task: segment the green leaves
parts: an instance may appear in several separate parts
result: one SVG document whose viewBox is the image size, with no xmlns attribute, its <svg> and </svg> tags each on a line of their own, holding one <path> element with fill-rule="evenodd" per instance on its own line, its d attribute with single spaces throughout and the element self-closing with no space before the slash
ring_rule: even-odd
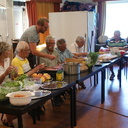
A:
<svg viewBox="0 0 128 128">
<path fill-rule="evenodd" d="M 94 65 L 95 65 L 96 62 L 98 58 L 98 53 L 94 52 L 90 52 L 87 57 L 88 59 L 87 66 L 90 67 Z"/>
<path fill-rule="evenodd" d="M 28 77 L 28 75 L 24 74 L 22 74 L 15 79 L 17 81 L 21 81 Z"/>
</svg>

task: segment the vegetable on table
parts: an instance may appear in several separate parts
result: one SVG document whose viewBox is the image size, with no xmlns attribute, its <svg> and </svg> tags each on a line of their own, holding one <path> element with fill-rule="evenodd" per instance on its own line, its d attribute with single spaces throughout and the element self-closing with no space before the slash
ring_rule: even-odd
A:
<svg viewBox="0 0 128 128">
<path fill-rule="evenodd" d="M 98 57 L 98 53 L 94 52 L 90 52 L 87 56 L 88 59 L 87 64 L 88 67 L 94 66 L 97 61 Z"/>
</svg>

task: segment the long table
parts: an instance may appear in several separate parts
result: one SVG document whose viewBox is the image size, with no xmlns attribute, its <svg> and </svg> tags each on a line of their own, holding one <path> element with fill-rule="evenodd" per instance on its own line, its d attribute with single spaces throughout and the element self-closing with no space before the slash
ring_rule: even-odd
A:
<svg viewBox="0 0 128 128">
<path fill-rule="evenodd" d="M 49 95 L 45 97 L 38 99 L 32 100 L 32 101 L 29 105 L 25 106 L 17 107 L 10 104 L 8 100 L 4 102 L 0 103 L 0 112 L 3 113 L 17 116 L 18 122 L 18 128 L 23 128 L 22 117 L 23 114 L 32 110 L 33 110 L 33 113 L 35 113 L 35 110 L 37 107 L 38 106 L 44 105 L 45 102 L 50 99 L 56 96 L 69 89 L 70 89 L 70 125 L 71 123 L 70 127 L 73 128 L 75 125 L 76 127 L 76 90 L 75 92 L 76 88 L 75 85 L 78 83 L 83 81 L 89 78 L 94 75 L 97 75 L 100 71 L 101 73 L 101 103 L 103 104 L 105 100 L 105 72 L 106 68 L 110 67 L 111 65 L 116 64 L 116 63 L 121 61 L 122 58 L 116 58 L 109 63 L 105 63 L 100 66 L 97 66 L 93 67 L 92 71 L 86 71 L 76 75 L 65 75 L 64 79 L 68 84 L 67 86 L 58 90 L 52 91 L 53 92 Z M 121 73 L 120 71 L 119 81 L 119 85 L 121 88 Z M 36 118 L 34 115 L 33 119 L 33 123 L 36 123 Z"/>
</svg>

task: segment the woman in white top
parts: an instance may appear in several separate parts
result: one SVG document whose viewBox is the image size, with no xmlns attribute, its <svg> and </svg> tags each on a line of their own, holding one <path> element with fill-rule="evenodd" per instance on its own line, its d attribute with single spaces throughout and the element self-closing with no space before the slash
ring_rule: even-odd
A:
<svg viewBox="0 0 128 128">
<path fill-rule="evenodd" d="M 4 42 L 0 42 L 0 84 L 4 81 L 6 81 L 9 77 L 9 73 L 10 75 L 13 74 L 15 73 L 13 72 L 17 73 L 17 68 L 13 66 L 10 66 L 10 60 L 9 55 L 11 52 L 10 51 L 10 47 L 11 49 L 10 45 Z M 7 126 L 13 126 L 12 121 L 15 117 L 11 115 L 6 115 L 6 117 L 7 119 L 2 120 L 3 124 Z"/>
<path fill-rule="evenodd" d="M 9 74 L 11 74 L 13 72 L 17 72 L 17 68 L 13 66 L 10 66 L 10 60 L 9 56 L 10 52 L 10 47 L 11 49 L 10 45 L 4 42 L 0 42 L 0 84 L 4 81 L 5 81 L 9 78 Z"/>
</svg>

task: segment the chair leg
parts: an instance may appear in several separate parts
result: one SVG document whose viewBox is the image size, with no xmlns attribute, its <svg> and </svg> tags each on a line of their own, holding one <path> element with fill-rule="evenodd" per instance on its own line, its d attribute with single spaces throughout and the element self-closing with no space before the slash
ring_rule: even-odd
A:
<svg viewBox="0 0 128 128">
<path fill-rule="evenodd" d="M 92 87 L 92 80 L 90 76 L 90 84 Z"/>
</svg>

